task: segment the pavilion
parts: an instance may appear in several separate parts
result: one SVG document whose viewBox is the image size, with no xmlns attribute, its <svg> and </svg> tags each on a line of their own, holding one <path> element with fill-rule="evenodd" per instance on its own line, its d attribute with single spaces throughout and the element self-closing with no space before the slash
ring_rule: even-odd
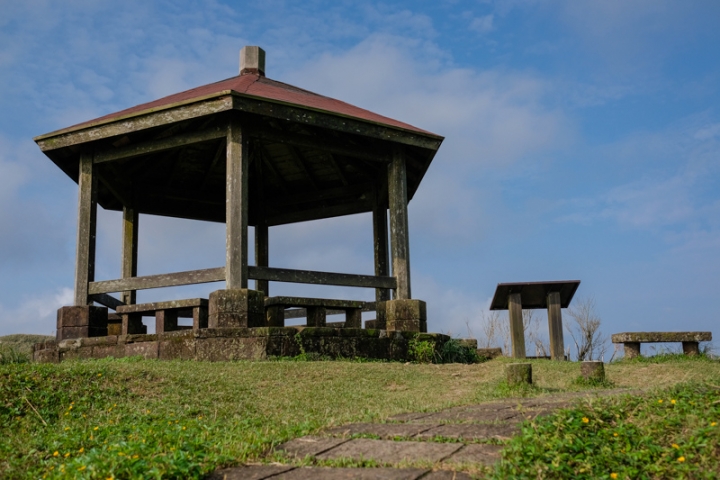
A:
<svg viewBox="0 0 720 480">
<path fill-rule="evenodd" d="M 426 331 L 425 303 L 411 297 L 411 285 L 407 207 L 442 142 L 443 137 L 369 111 L 265 77 L 265 51 L 253 46 L 240 50 L 240 75 L 179 93 L 34 138 L 41 150 L 79 186 L 77 249 L 74 286 L 74 305 L 61 308 L 58 314 L 58 339 L 107 335 L 107 310 L 136 304 L 136 290 L 223 281 L 226 288 L 211 293 L 209 300 L 209 328 L 266 326 L 265 303 L 271 281 L 375 288 L 378 328 L 397 331 Z M 372 212 L 375 276 L 269 268 L 268 227 L 353 214 Z M 226 223 L 226 262 L 224 267 L 137 277 L 137 242 L 140 213 Z M 119 279 L 95 281 L 96 207 L 123 212 L 122 272 Z M 255 266 L 248 262 L 248 226 L 255 227 Z M 250 279 L 255 280 L 255 290 L 247 288 Z"/>
</svg>

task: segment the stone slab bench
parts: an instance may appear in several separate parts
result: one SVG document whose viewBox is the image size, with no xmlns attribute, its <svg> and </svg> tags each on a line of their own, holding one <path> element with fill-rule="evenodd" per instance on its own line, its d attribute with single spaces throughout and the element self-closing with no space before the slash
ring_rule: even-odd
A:
<svg viewBox="0 0 720 480">
<path fill-rule="evenodd" d="M 171 301 L 117 306 L 116 311 L 122 318 L 121 335 L 146 333 L 142 320 L 143 315 L 154 314 L 156 321 L 156 333 L 190 329 L 197 330 L 208 327 L 208 299 L 195 298 L 197 299 L 175 300 Z M 178 326 L 178 318 L 193 318 L 193 326 Z"/>
<path fill-rule="evenodd" d="M 267 323 L 269 327 L 285 327 L 286 309 L 293 308 L 302 308 L 306 310 L 307 326 L 312 327 L 327 327 L 326 316 L 329 311 L 344 311 L 346 318 L 344 328 L 362 328 L 362 312 L 367 302 L 329 299 L 278 296 L 265 298 L 265 304 Z"/>
<path fill-rule="evenodd" d="M 640 347 L 642 343 L 655 343 L 682 342 L 683 353 L 687 355 L 695 355 L 699 354 L 699 341 L 712 341 L 712 336 L 711 332 L 625 332 L 611 335 L 612 343 L 620 343 L 624 344 L 624 352 L 626 358 L 633 358 L 640 355 Z"/>
</svg>

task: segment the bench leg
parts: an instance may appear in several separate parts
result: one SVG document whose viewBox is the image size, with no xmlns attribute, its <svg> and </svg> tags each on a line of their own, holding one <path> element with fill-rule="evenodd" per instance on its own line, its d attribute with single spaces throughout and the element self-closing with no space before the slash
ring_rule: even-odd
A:
<svg viewBox="0 0 720 480">
<path fill-rule="evenodd" d="M 640 356 L 640 342 L 624 342 L 624 352 L 625 358 L 630 359 Z"/>
<path fill-rule="evenodd" d="M 135 334 L 146 334 L 146 329 L 142 322 L 142 314 L 122 314 L 122 324 L 121 331 L 122 335 Z"/>
<path fill-rule="evenodd" d="M 270 306 L 266 308 L 266 319 L 268 327 L 285 327 L 285 316 L 284 318 L 285 307 L 281 305 L 277 305 L 275 306 Z"/>
<path fill-rule="evenodd" d="M 324 307 L 307 307 L 307 327 L 326 327 L 326 311 Z"/>
<path fill-rule="evenodd" d="M 193 307 L 193 330 L 205 329 L 208 328 L 208 311 L 207 307 L 202 306 Z"/>
<path fill-rule="evenodd" d="M 362 309 L 346 309 L 346 315 L 345 328 L 362 328 Z"/>
<path fill-rule="evenodd" d="M 686 355 L 690 356 L 695 355 L 699 355 L 699 342 L 692 341 L 690 342 L 682 342 L 683 353 Z"/>
<path fill-rule="evenodd" d="M 156 310 L 156 333 L 161 333 L 166 332 L 173 331 L 178 329 L 178 314 L 177 310 Z"/>
</svg>

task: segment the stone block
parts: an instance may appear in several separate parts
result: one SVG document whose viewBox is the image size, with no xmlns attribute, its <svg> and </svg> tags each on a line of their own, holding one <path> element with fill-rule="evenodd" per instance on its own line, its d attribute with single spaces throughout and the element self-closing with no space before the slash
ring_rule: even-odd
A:
<svg viewBox="0 0 720 480">
<path fill-rule="evenodd" d="M 197 338 L 195 345 L 195 359 L 203 361 L 222 361 L 245 360 L 252 360 L 265 359 L 267 356 L 267 341 L 268 337 L 218 337 L 214 338 Z"/>
<path fill-rule="evenodd" d="M 184 336 L 161 335 L 158 344 L 159 353 L 158 358 L 162 360 L 171 360 L 175 359 L 190 360 L 195 358 L 195 338 Z"/>
<path fill-rule="evenodd" d="M 125 356 L 125 345 L 100 345 L 92 347 L 92 357 L 97 359 L 110 357 L 117 358 L 121 358 Z"/>
<path fill-rule="evenodd" d="M 212 292 L 209 297 L 209 315 L 208 328 L 243 327 L 249 328 L 266 326 L 264 299 L 264 292 L 247 289 L 227 289 Z"/>
<path fill-rule="evenodd" d="M 498 347 L 493 348 L 478 348 L 477 351 L 478 356 L 484 358 L 493 359 L 502 356 L 502 348 Z"/>
<path fill-rule="evenodd" d="M 426 304 L 423 300 L 405 299 L 403 300 L 392 300 L 385 302 L 386 327 L 387 331 L 423 332 L 427 332 L 427 323 Z"/>
<path fill-rule="evenodd" d="M 508 364 L 505 368 L 506 372 L 506 380 L 509 385 L 532 384 L 532 364 L 528 363 L 514 363 Z"/>
<path fill-rule="evenodd" d="M 58 341 L 70 338 L 81 338 L 91 336 L 102 336 L 107 335 L 108 313 L 107 307 L 87 306 L 66 306 L 57 310 L 57 331 L 56 336 Z"/>
<path fill-rule="evenodd" d="M 60 359 L 58 349 L 56 348 L 48 348 L 41 350 L 36 350 L 33 354 L 33 361 L 40 363 L 59 363 Z"/>
<path fill-rule="evenodd" d="M 583 378 L 590 381 L 601 382 L 605 380 L 605 376 L 604 363 L 601 361 L 583 361 L 581 364 L 581 374 Z"/>
<path fill-rule="evenodd" d="M 125 356 L 129 357 L 134 356 L 141 356 L 146 359 L 158 359 L 159 355 L 159 341 L 140 341 L 142 342 L 131 343 L 127 343 L 124 345 L 125 351 Z"/>
</svg>

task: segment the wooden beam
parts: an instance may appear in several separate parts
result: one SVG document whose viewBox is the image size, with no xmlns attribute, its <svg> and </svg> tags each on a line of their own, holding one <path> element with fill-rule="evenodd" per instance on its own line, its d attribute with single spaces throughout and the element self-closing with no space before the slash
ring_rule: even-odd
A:
<svg viewBox="0 0 720 480">
<path fill-rule="evenodd" d="M 296 283 L 373 288 L 382 288 L 391 289 L 396 287 L 396 280 L 392 277 L 386 277 L 325 272 L 285 269 L 268 267 L 250 266 L 248 269 L 250 278 L 262 280 Z"/>
<path fill-rule="evenodd" d="M 138 235 L 139 221 L 139 214 L 136 209 L 125 206 L 123 209 L 122 245 L 121 266 L 121 278 L 125 279 L 137 276 Z M 136 291 L 131 290 L 121 292 L 121 299 L 123 303 L 128 305 L 136 303 Z"/>
<path fill-rule="evenodd" d="M 74 306 L 85 306 L 90 304 L 88 285 L 94 280 L 95 262 L 97 203 L 97 177 L 94 173 L 93 156 L 89 153 L 82 153 L 79 160 L 78 197 L 78 216 L 74 300 Z"/>
<path fill-rule="evenodd" d="M 275 208 L 289 206 L 296 206 L 302 204 L 311 203 L 326 200 L 331 200 L 344 197 L 360 196 L 366 194 L 368 197 L 372 195 L 374 188 L 374 184 L 368 182 L 361 184 L 322 189 L 322 190 L 298 193 L 290 195 L 284 198 L 272 198 L 268 205 Z"/>
<path fill-rule="evenodd" d="M 348 186 L 349 184 L 344 174 L 340 168 L 339 165 L 332 154 L 328 153 L 327 156 L 331 165 L 343 184 L 343 186 Z"/>
<path fill-rule="evenodd" d="M 329 206 L 322 206 L 310 209 L 305 209 L 301 211 L 288 212 L 272 215 L 268 215 L 267 221 L 269 226 L 274 226 L 335 217 L 361 213 L 372 211 L 372 199 L 367 199 L 362 201 L 358 201 L 348 204 L 344 204 Z"/>
<path fill-rule="evenodd" d="M 393 299 L 411 299 L 408 221 L 406 165 L 403 149 L 395 148 L 393 152 L 393 160 L 389 166 L 388 185 L 392 270 L 393 275 L 397 280 L 397 286 Z"/>
<path fill-rule="evenodd" d="M 264 188 L 264 171 L 262 159 L 262 153 L 259 148 L 253 148 L 255 181 L 256 189 L 255 193 L 256 209 L 258 217 L 254 227 L 255 239 L 255 265 L 262 267 L 269 267 L 269 228 L 265 219 Z M 255 290 L 264 292 L 265 297 L 269 296 L 269 282 L 265 280 L 255 280 Z M 258 147 L 257 141 L 252 147 Z"/>
<path fill-rule="evenodd" d="M 198 191 L 202 193 L 206 188 L 210 177 L 213 171 L 223 155 L 224 154 L 227 146 L 221 143 L 218 147 L 211 163 L 207 171 L 206 172 L 200 187 Z"/>
<path fill-rule="evenodd" d="M 176 134 L 166 138 L 158 139 L 106 150 L 96 153 L 94 163 L 102 163 L 112 161 L 129 159 L 135 157 L 172 149 L 188 145 L 217 139 L 225 137 L 225 130 L 220 128 L 212 128 L 204 131 Z"/>
<path fill-rule="evenodd" d="M 125 305 L 125 303 L 119 300 L 112 296 L 102 293 L 104 294 L 95 294 L 89 296 L 90 300 L 112 309 L 116 311 L 117 307 Z"/>
<path fill-rule="evenodd" d="M 278 181 L 280 185 L 281 190 L 286 194 L 290 194 L 290 190 L 287 185 L 283 178 L 272 163 L 272 159 L 270 155 L 262 144 L 258 144 L 259 148 L 260 155 L 262 159 L 262 162 Z"/>
<path fill-rule="evenodd" d="M 167 287 L 217 282 L 225 280 L 225 267 L 215 268 L 182 272 L 136 277 L 121 279 L 92 282 L 89 286 L 89 291 L 90 295 L 106 293 Z"/>
<path fill-rule="evenodd" d="M 296 147 L 290 145 L 286 147 L 290 153 L 291 157 L 295 160 L 296 164 L 300 166 L 300 168 L 305 174 L 315 191 L 319 190 L 317 183 L 314 177 L 310 172 L 306 161 Z"/>
<path fill-rule="evenodd" d="M 248 285 L 248 250 L 247 239 L 249 196 L 249 157 L 248 138 L 242 134 L 241 127 L 237 120 L 233 120 L 227 125 L 226 179 L 226 289 L 246 289 Z"/>
</svg>

